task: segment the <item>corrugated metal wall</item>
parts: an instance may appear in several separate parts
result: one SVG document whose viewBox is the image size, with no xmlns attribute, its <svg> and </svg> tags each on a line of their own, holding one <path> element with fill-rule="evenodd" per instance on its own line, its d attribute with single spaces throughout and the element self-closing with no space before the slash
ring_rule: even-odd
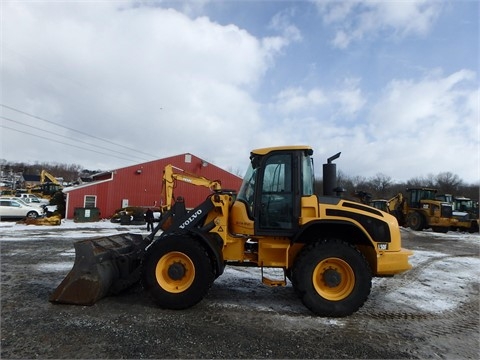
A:
<svg viewBox="0 0 480 360">
<path fill-rule="evenodd" d="M 115 170 L 111 181 L 105 180 L 104 173 L 101 181 L 86 185 L 67 189 L 63 192 L 67 193 L 67 218 L 72 219 L 74 215 L 74 209 L 84 207 L 84 196 L 96 196 L 97 201 L 96 205 L 100 210 L 101 218 L 110 218 L 116 210 L 122 207 L 122 200 L 128 200 L 128 206 L 135 206 L 150 207 L 162 205 L 166 202 L 162 197 L 162 185 L 163 169 L 167 164 L 171 164 L 188 172 L 212 180 L 220 180 L 224 189 L 230 189 L 239 190 L 242 179 L 191 154 L 183 154 Z M 199 186 L 178 182 L 174 192 L 175 197 L 183 196 L 187 207 L 194 207 L 201 203 L 210 193 L 209 189 Z"/>
</svg>

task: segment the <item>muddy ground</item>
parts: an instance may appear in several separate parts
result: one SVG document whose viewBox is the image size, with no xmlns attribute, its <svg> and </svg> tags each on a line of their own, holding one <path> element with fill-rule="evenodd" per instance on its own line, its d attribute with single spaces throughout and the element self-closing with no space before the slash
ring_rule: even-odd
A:
<svg viewBox="0 0 480 360">
<path fill-rule="evenodd" d="M 418 233 L 402 230 L 403 246 L 424 255 L 413 270 L 393 278 L 375 280 L 369 300 L 359 311 L 350 317 L 338 319 L 314 317 L 301 303 L 291 287 L 271 288 L 264 286 L 253 269 L 230 269 L 215 282 L 206 298 L 194 308 L 178 311 L 157 308 L 139 286 L 119 296 L 106 298 L 90 307 L 52 304 L 47 299 L 73 265 L 73 242 L 101 231 L 87 227 L 74 230 L 76 237 L 71 238 L 72 229 L 65 230 L 60 226 L 53 229 L 40 228 L 24 232 L 11 228 L 0 227 L 1 250 L 1 358 L 82 358 L 367 358 L 478 359 L 480 355 L 480 315 L 478 270 L 474 269 L 479 251 L 480 237 L 463 240 L 461 236 L 450 237 L 433 233 Z M 465 266 L 458 272 L 467 273 L 460 282 L 439 282 L 437 273 L 432 273 L 432 280 L 425 276 L 429 267 L 455 264 L 455 259 Z M 455 266 L 444 269 L 455 279 Z M 414 300 L 417 287 L 420 306 Z M 125 228 L 119 226 L 115 231 L 124 232 Z"/>
</svg>

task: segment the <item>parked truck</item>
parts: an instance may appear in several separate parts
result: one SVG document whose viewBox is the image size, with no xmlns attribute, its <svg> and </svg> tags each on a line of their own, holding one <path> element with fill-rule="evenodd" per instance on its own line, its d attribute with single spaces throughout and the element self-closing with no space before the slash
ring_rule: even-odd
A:
<svg viewBox="0 0 480 360">
<path fill-rule="evenodd" d="M 412 252 L 402 247 L 398 222 L 393 216 L 372 207 L 330 195 L 336 182 L 329 174 L 335 174 L 335 164 L 330 161 L 340 155 L 329 158 L 328 164 L 324 164 L 324 190 L 328 195 L 317 196 L 314 189 L 313 149 L 308 146 L 286 146 L 252 150 L 250 154 L 250 164 L 239 191 L 222 189 L 219 181 L 197 178 L 191 174 L 175 175 L 173 167 L 166 167 L 163 177 L 164 194 L 168 197 L 160 221 L 152 233 L 145 237 L 138 234 L 126 234 L 75 242 L 76 259 L 73 268 L 51 296 L 50 302 L 89 305 L 108 295 L 117 293 L 141 280 L 144 288 L 161 308 L 184 309 L 197 304 L 205 297 L 215 279 L 222 275 L 226 266 L 257 267 L 263 283 L 269 286 L 285 286 L 289 280 L 304 305 L 316 315 L 338 317 L 350 315 L 361 307 L 369 296 L 373 277 L 389 277 L 411 269 L 408 259 Z M 173 197 L 176 180 L 210 187 L 213 193 L 194 209 L 186 209 L 183 199 Z M 283 270 L 280 278 L 266 274 L 270 268 Z"/>
</svg>

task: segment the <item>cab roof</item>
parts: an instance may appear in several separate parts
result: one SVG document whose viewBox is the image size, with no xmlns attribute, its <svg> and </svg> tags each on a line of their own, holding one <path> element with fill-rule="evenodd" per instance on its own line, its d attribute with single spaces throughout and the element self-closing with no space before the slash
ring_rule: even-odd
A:
<svg viewBox="0 0 480 360">
<path fill-rule="evenodd" d="M 284 146 L 270 147 L 255 149 L 251 151 L 252 154 L 261 155 L 265 155 L 273 151 L 286 150 L 309 150 L 313 152 L 313 150 L 311 146 L 305 145 L 291 145 L 289 146 Z"/>
</svg>

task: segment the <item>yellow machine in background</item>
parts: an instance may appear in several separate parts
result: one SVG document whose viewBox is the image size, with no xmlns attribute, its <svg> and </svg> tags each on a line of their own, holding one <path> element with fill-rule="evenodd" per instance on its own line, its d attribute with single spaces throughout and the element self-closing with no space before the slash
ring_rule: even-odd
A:
<svg viewBox="0 0 480 360">
<path fill-rule="evenodd" d="M 165 166 L 164 170 L 163 179 L 163 193 L 165 200 L 165 204 L 162 208 L 164 212 L 170 210 L 172 205 L 174 202 L 174 194 L 175 182 L 179 181 L 191 184 L 197 186 L 201 186 L 206 187 L 213 191 L 221 191 L 221 182 L 218 180 L 210 180 L 206 178 L 193 174 L 187 172 L 170 164 Z"/>
<path fill-rule="evenodd" d="M 55 214 L 49 217 L 41 217 L 33 219 L 26 218 L 24 221 L 25 224 L 30 225 L 37 225 L 54 226 L 61 225 L 61 221 L 62 219 L 60 215 L 61 214 Z"/>
<path fill-rule="evenodd" d="M 460 230 L 473 233 L 479 231 L 478 222 L 474 219 L 470 219 L 468 214 L 461 216 L 456 215 L 452 203 L 439 198 L 436 189 L 421 187 L 406 189 L 406 196 L 400 193 L 388 200 L 372 200 L 371 205 L 395 216 L 401 226 L 405 226 L 417 231 L 430 228 L 434 231 L 444 233 L 450 230 Z"/>
<path fill-rule="evenodd" d="M 163 183 L 167 201 L 161 220 L 152 233 L 147 236 L 128 234 L 75 242 L 76 258 L 74 267 L 49 299 L 53 302 L 89 305 L 103 297 L 120 291 L 142 279 L 142 284 L 160 307 L 172 309 L 183 309 L 193 306 L 204 298 L 213 283 L 223 272 L 226 266 L 246 266 L 260 268 L 263 283 L 270 286 L 285 286 L 288 278 L 305 306 L 318 315 L 339 317 L 351 314 L 359 309 L 370 295 L 372 276 L 389 276 L 401 273 L 411 268 L 407 258 L 413 253 L 402 248 L 398 221 L 391 215 L 371 207 L 329 195 L 330 189 L 323 189 L 328 196 L 316 196 L 314 189 L 313 150 L 307 146 L 288 146 L 253 150 L 250 155 L 250 165 L 239 192 L 221 189 L 220 183 L 186 173 L 174 174 L 175 168 L 167 167 L 164 172 Z M 213 193 L 195 209 L 187 210 L 182 199 L 173 200 L 174 181 L 183 181 L 211 188 Z M 330 163 L 337 155 L 324 164 L 324 184 L 333 184 L 337 180 L 331 178 L 325 179 L 325 173 L 332 174 L 335 164 Z M 269 268 L 283 270 L 283 276 L 276 278 L 266 274 Z"/>
<path fill-rule="evenodd" d="M 45 170 L 42 170 L 40 176 L 40 184 L 36 185 L 28 186 L 27 187 L 28 194 L 29 193 L 35 194 L 43 198 L 50 199 L 58 191 L 62 191 L 63 187 L 57 179 L 52 175 Z"/>
</svg>

